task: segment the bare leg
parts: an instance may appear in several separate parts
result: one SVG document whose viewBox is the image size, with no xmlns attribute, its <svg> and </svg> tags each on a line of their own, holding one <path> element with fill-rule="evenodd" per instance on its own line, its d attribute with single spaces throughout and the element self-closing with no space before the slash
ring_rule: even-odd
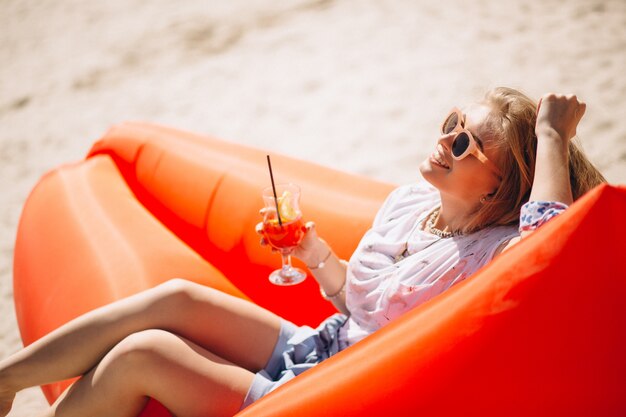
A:
<svg viewBox="0 0 626 417">
<path fill-rule="evenodd" d="M 183 280 L 173 280 L 160 286 L 100 308 L 71 321 L 33 344 L 0 362 L 0 409 L 10 407 L 14 393 L 26 387 L 43 384 L 85 374 L 98 364 L 113 347 L 129 335 L 148 329 L 162 329 L 185 338 L 223 358 L 253 372 L 262 368 L 269 358 L 278 337 L 280 320 L 278 316 L 253 304 L 206 287 Z M 255 345 L 253 351 L 247 348 Z"/>
<path fill-rule="evenodd" d="M 232 416 L 239 410 L 254 376 L 251 372 L 236 366 L 183 338 L 161 330 L 149 330 L 134 334 L 126 338 L 110 351 L 97 366 L 74 384 L 64 396 L 46 413 L 45 417 L 109 417 L 114 409 L 116 417 L 133 417 L 138 415 L 149 397 L 156 398 L 177 417 L 212 416 Z"/>
</svg>

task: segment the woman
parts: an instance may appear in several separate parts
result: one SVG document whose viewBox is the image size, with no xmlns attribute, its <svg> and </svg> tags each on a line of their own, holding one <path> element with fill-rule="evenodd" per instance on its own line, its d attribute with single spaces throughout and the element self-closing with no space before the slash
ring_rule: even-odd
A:
<svg viewBox="0 0 626 417">
<path fill-rule="evenodd" d="M 306 263 L 319 283 L 323 295 L 347 315 L 333 315 L 316 330 L 298 327 L 251 303 L 181 279 L 172 281 L 91 312 L 72 321 L 24 349 L 0 362 L 0 417 L 7 414 L 17 390 L 79 375 L 84 375 L 42 416 L 109 416 L 113 405 L 117 416 L 137 416 L 150 396 L 160 401 L 177 416 L 231 415 L 304 370 L 367 336 L 395 318 L 459 282 L 567 207 L 572 201 L 604 179 L 570 141 L 586 108 L 575 96 L 545 95 L 538 106 L 517 91 L 500 87 L 488 93 L 482 102 L 448 114 L 432 154 L 419 168 L 426 182 L 400 187 L 389 196 L 348 264 L 339 260 L 325 242 L 317 236 L 313 223 L 295 254 Z"/>
</svg>

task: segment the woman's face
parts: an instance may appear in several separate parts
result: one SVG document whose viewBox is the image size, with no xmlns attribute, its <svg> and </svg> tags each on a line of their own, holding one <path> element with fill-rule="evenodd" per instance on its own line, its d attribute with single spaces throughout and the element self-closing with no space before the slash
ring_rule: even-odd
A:
<svg viewBox="0 0 626 417">
<path fill-rule="evenodd" d="M 455 137 L 455 132 L 448 134 L 441 134 L 432 153 L 420 166 L 420 171 L 425 179 L 438 189 L 441 193 L 472 206 L 480 204 L 480 198 L 494 192 L 499 184 L 500 179 L 489 166 L 479 160 L 475 155 L 471 154 L 460 160 L 454 159 L 451 152 L 453 141 Z M 484 105 L 472 105 L 461 110 L 465 117 L 464 128 L 470 131 L 480 149 L 491 162 L 500 167 L 498 151 L 494 145 L 494 139 L 489 133 L 486 122 L 491 108 Z"/>
</svg>

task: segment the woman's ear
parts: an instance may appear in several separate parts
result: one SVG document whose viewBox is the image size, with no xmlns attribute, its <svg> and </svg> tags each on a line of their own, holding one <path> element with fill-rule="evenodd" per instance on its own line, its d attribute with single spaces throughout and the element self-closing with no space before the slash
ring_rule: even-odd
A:
<svg viewBox="0 0 626 417">
<path fill-rule="evenodd" d="M 491 201 L 494 197 L 496 193 L 497 190 L 494 190 L 494 191 L 488 194 L 484 194 L 480 197 L 480 201 L 483 205 L 484 204 L 489 201 Z"/>
</svg>

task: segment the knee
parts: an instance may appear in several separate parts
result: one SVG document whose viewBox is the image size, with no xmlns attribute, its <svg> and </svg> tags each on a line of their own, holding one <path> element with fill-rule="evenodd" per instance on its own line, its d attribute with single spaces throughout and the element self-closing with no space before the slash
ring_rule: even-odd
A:
<svg viewBox="0 0 626 417">
<path fill-rule="evenodd" d="M 163 351 L 171 339 L 176 337 L 176 336 L 164 330 L 150 329 L 131 334 L 121 341 L 111 349 L 104 359 L 104 363 L 108 369 L 122 369 L 128 372 L 145 369 L 151 363 L 158 363 L 164 352 Z"/>
<path fill-rule="evenodd" d="M 171 308 L 177 309 L 183 306 L 187 306 L 195 299 L 197 299 L 198 295 L 201 291 L 210 291 L 211 289 L 196 283 L 180 278 L 176 278 L 167 281 L 154 288 L 159 308 L 163 308 L 163 304 Z"/>
<path fill-rule="evenodd" d="M 175 296 L 188 295 L 194 292 L 194 288 L 199 285 L 191 281 L 187 280 L 183 278 L 174 278 L 157 285 L 155 289 L 167 296 Z"/>
<path fill-rule="evenodd" d="M 168 347 L 176 336 L 165 331 L 156 329 L 142 331 L 129 335 L 112 348 L 104 357 L 95 369 L 92 379 L 91 384 L 96 385 L 114 390 L 118 389 L 124 391 L 125 395 L 131 392 L 145 393 L 151 376 L 154 376 L 167 357 Z M 124 381 L 123 386 L 118 383 Z"/>
</svg>

